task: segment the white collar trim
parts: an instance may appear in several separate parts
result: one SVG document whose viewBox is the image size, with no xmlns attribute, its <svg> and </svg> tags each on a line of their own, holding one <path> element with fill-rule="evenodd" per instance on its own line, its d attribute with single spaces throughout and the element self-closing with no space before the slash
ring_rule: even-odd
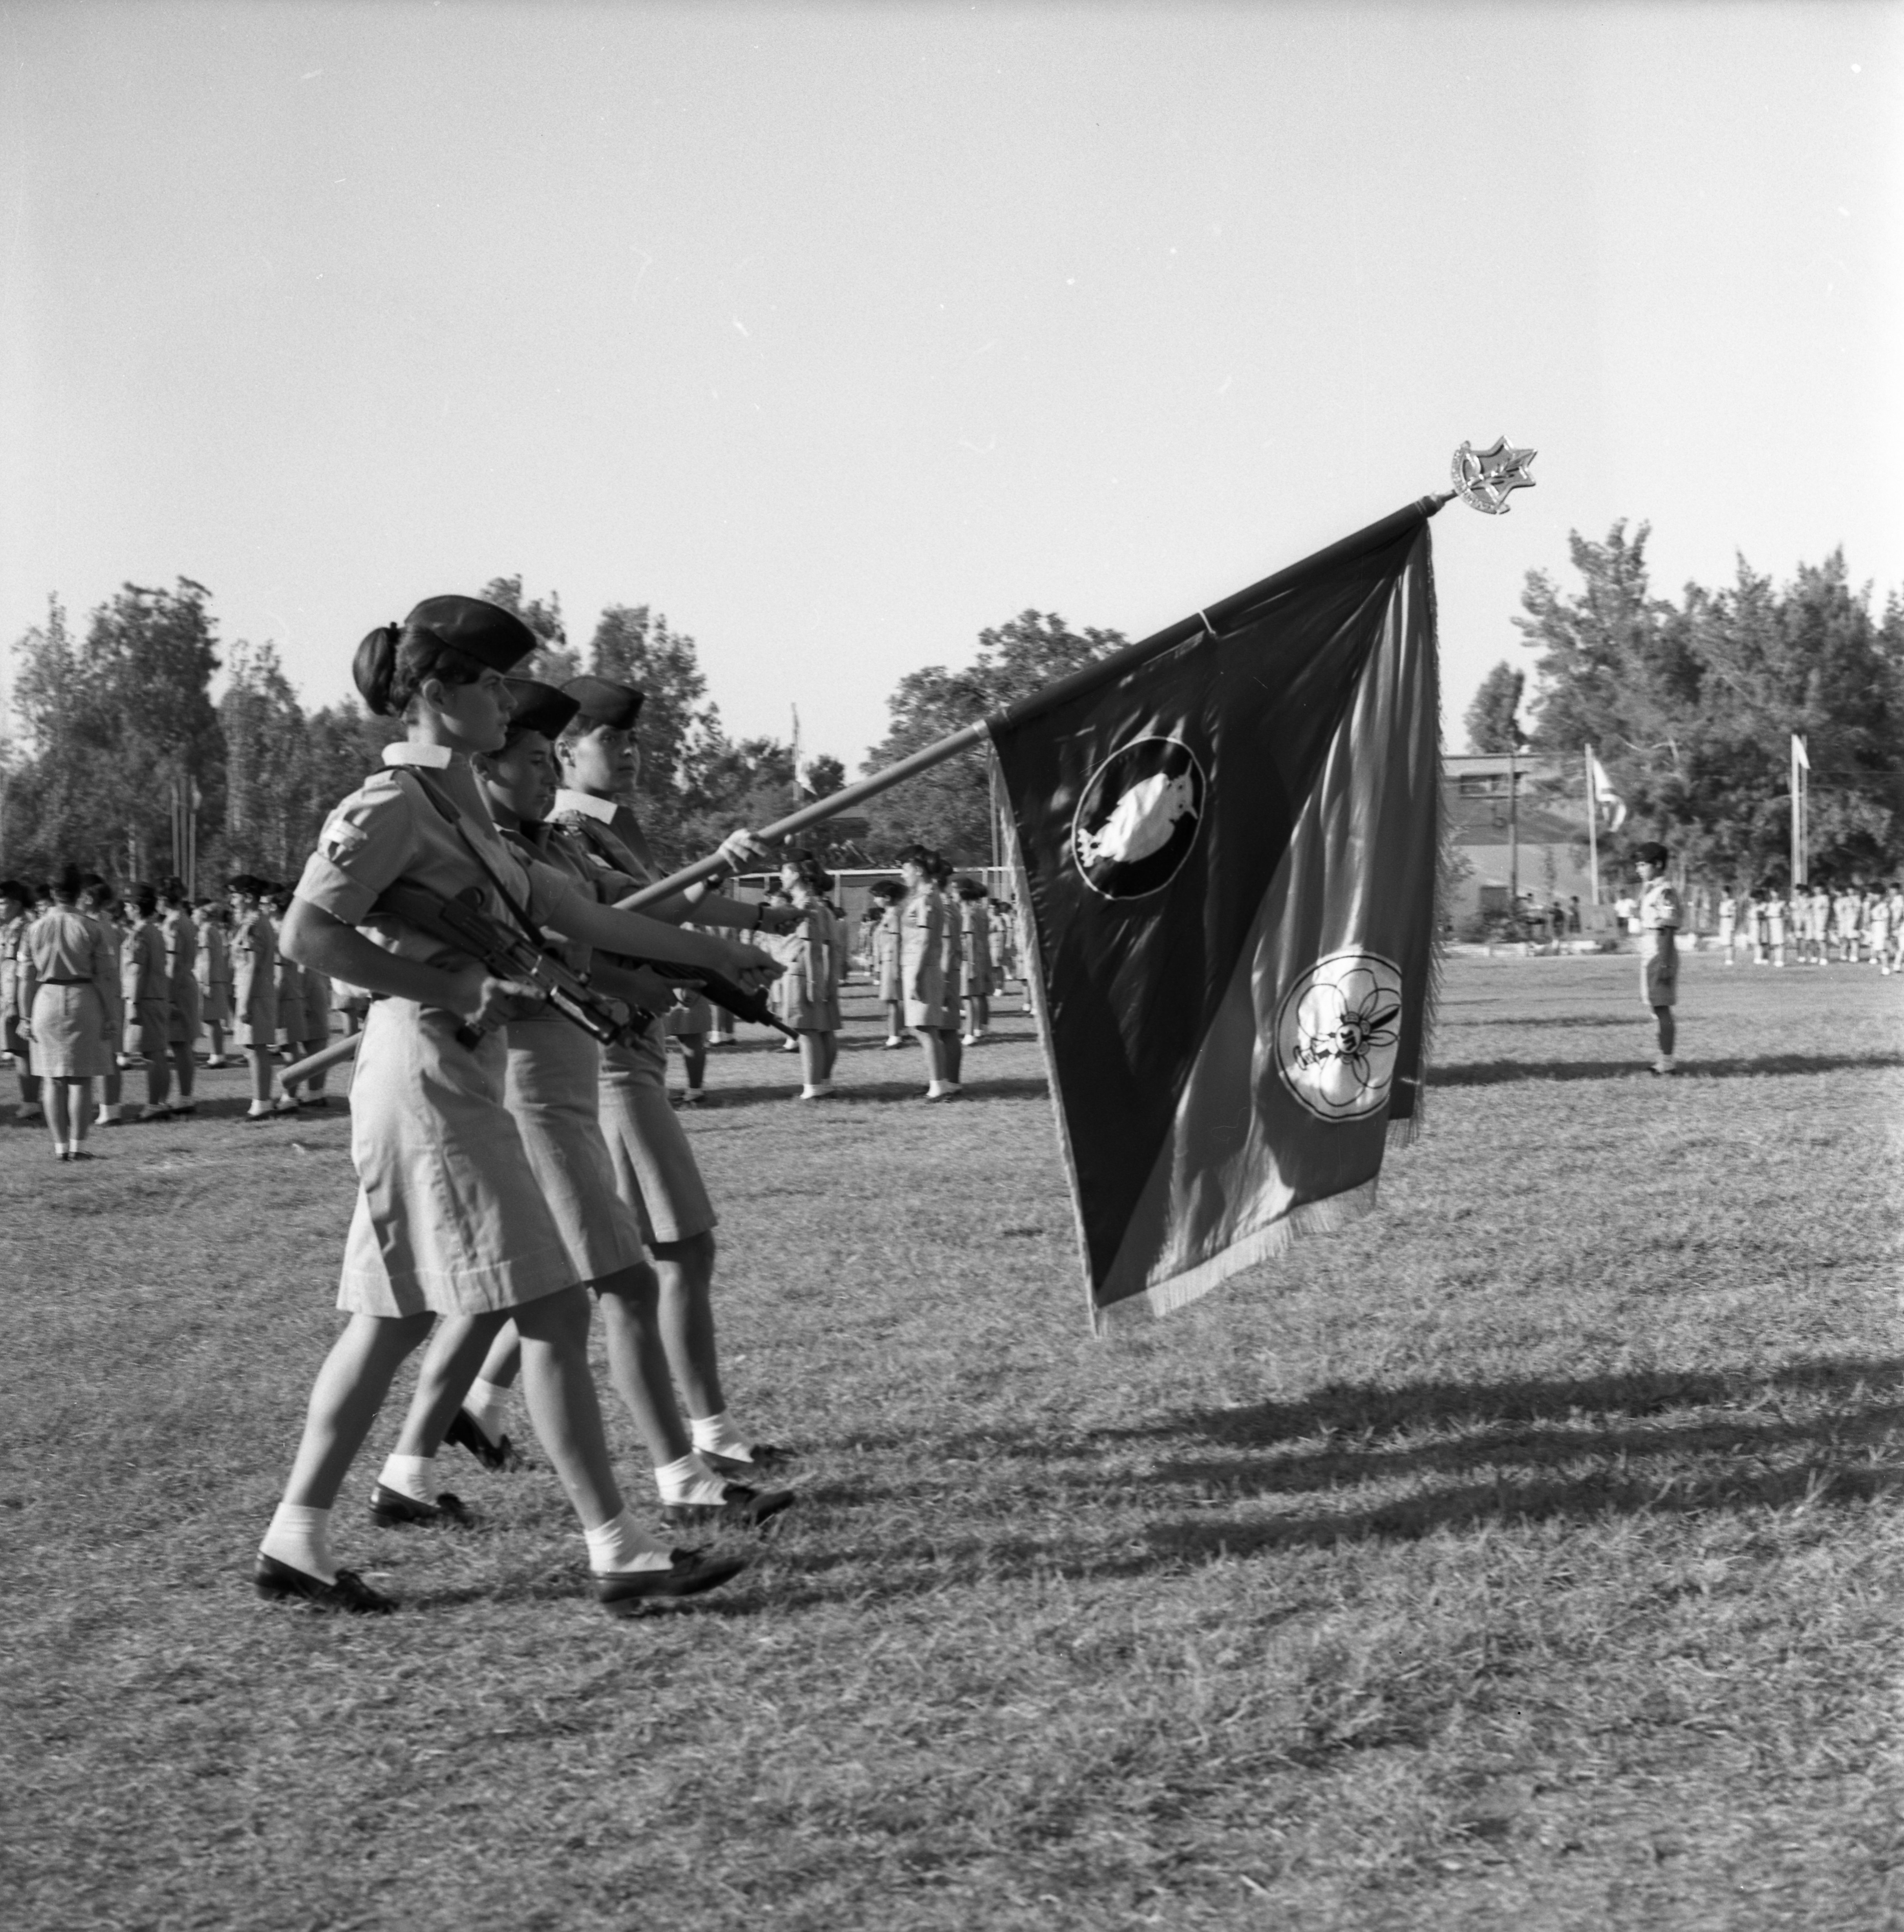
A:
<svg viewBox="0 0 1904 1932">
<path fill-rule="evenodd" d="M 578 790 L 563 788 L 557 790 L 554 810 L 554 816 L 574 812 L 606 825 L 612 822 L 617 808 L 615 800 L 600 798 Z"/>
<path fill-rule="evenodd" d="M 455 754 L 448 746 L 404 740 L 385 746 L 381 754 L 386 767 L 419 767 L 434 770 L 446 770 L 454 761 Z"/>
</svg>

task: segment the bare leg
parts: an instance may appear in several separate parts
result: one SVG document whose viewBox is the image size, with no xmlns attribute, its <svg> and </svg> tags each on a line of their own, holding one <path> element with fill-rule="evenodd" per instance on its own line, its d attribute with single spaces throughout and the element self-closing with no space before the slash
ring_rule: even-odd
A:
<svg viewBox="0 0 1904 1932">
<path fill-rule="evenodd" d="M 270 1062 L 269 1046 L 247 1046 L 245 1052 L 252 1078 L 254 1110 L 260 1110 L 269 1105 L 272 1098 L 273 1072 Z"/>
<path fill-rule="evenodd" d="M 941 1084 L 945 1079 L 944 1054 L 940 1028 L 916 1028 L 912 1030 L 921 1044 L 926 1058 L 929 1081 L 933 1085 Z"/>
<path fill-rule="evenodd" d="M 168 1045 L 161 1044 L 146 1058 L 146 1078 L 149 1105 L 163 1104 L 169 1098 L 171 1083 Z"/>
<path fill-rule="evenodd" d="M 314 1076 L 310 1077 L 305 1084 L 306 1090 L 311 1095 L 324 1092 L 328 1069 L 321 1069 Z M 314 1055 L 329 1044 L 328 1036 L 304 1042 L 301 1050 L 305 1057 Z"/>
<path fill-rule="evenodd" d="M 56 1152 L 64 1152 L 67 1148 L 69 1106 L 69 1082 L 50 1078 L 44 1082 L 46 1116 Z"/>
<path fill-rule="evenodd" d="M 823 1035 L 815 1030 L 802 1030 L 798 1036 L 803 1064 L 803 1078 L 808 1086 L 823 1085 L 827 1078 Z"/>
<path fill-rule="evenodd" d="M 619 1516 L 624 1504 L 610 1460 L 595 1386 L 587 1359 L 587 1336 L 592 1310 L 587 1288 L 579 1283 L 512 1310 L 521 1340 L 524 1387 L 532 1424 L 586 1530 L 600 1528 Z"/>
<path fill-rule="evenodd" d="M 382 1318 L 360 1314 L 353 1316 L 326 1358 L 312 1389 L 302 1439 L 283 1498 L 285 1503 L 326 1510 L 333 1507 L 347 1472 L 370 1432 L 398 1367 L 426 1336 L 434 1317 L 427 1312 L 411 1316 Z"/>
<path fill-rule="evenodd" d="M 690 1090 L 699 1090 L 704 1084 L 707 1058 L 707 1040 L 704 1034 L 694 1033 L 677 1035 L 683 1059 L 687 1085 Z"/>
<path fill-rule="evenodd" d="M 903 1016 L 902 1004 L 896 1000 L 890 1000 L 885 1003 L 887 1020 L 887 1038 L 896 1039 L 902 1036 L 905 1029 Z"/>
<path fill-rule="evenodd" d="M 174 1042 L 171 1047 L 171 1054 L 179 1094 L 182 1100 L 191 1100 L 194 1094 L 197 1061 L 191 1043 Z"/>
<path fill-rule="evenodd" d="M 521 1360 L 520 1338 L 512 1322 L 497 1336 L 481 1370 L 479 1378 L 503 1388 L 513 1386 L 520 1372 Z"/>
<path fill-rule="evenodd" d="M 659 1283 L 655 1269 L 639 1263 L 596 1283 L 604 1320 L 611 1382 L 628 1407 L 655 1466 L 664 1467 L 690 1454 L 693 1446 L 676 1399 L 659 1322 Z"/>
<path fill-rule="evenodd" d="M 946 1069 L 945 1078 L 956 1086 L 960 1083 L 963 1060 L 963 1043 L 955 1028 L 947 1028 L 941 1034 L 941 1050 Z"/>
<path fill-rule="evenodd" d="M 1669 1006 L 1656 1006 L 1653 1010 L 1656 1023 L 1659 1051 L 1662 1055 L 1670 1058 L 1674 1052 L 1676 1032 L 1674 1009 Z"/>
<path fill-rule="evenodd" d="M 72 1144 L 83 1146 L 92 1118 L 92 1082 L 89 1078 L 69 1083 L 68 1102 L 71 1112 L 71 1138 Z"/>
<path fill-rule="evenodd" d="M 716 1258 L 715 1238 L 710 1230 L 682 1240 L 653 1244 L 653 1254 L 660 1288 L 659 1308 L 661 1334 L 668 1365 L 690 1418 L 723 1414 L 726 1406 L 719 1380 L 715 1324 L 711 1304 L 711 1285 Z"/>
<path fill-rule="evenodd" d="M 510 1321 L 510 1311 L 500 1310 L 471 1316 L 445 1317 L 432 1336 L 419 1370 L 417 1384 L 394 1451 L 400 1455 L 426 1457 L 434 1456 L 482 1366 L 500 1329 Z"/>
<path fill-rule="evenodd" d="M 818 1036 L 823 1046 L 823 1078 L 830 1081 L 836 1063 L 838 1048 L 838 1034 L 835 1032 L 825 1032 Z"/>
</svg>

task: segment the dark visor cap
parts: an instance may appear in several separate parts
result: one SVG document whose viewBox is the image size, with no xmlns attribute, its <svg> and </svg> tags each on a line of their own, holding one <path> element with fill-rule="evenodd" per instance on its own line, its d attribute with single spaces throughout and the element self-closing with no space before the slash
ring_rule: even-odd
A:
<svg viewBox="0 0 1904 1932">
<path fill-rule="evenodd" d="M 538 647 L 539 638 L 519 617 L 497 605 L 472 597 L 449 595 L 428 598 L 415 606 L 405 620 L 404 628 L 429 632 L 446 645 L 497 670 L 506 672 Z"/>
<path fill-rule="evenodd" d="M 578 708 L 576 699 L 549 684 L 532 679 L 511 677 L 505 681 L 514 706 L 508 728 L 511 734 L 532 732 L 554 741 L 575 716 Z"/>
<path fill-rule="evenodd" d="M 631 686 L 585 675 L 570 681 L 562 688 L 565 694 L 576 702 L 578 721 L 589 727 L 605 726 L 617 730 L 633 728 L 644 701 L 642 692 Z"/>
</svg>

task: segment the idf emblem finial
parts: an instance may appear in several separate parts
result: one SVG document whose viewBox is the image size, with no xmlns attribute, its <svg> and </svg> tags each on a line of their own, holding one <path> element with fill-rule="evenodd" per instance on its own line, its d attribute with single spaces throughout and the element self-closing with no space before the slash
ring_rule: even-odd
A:
<svg viewBox="0 0 1904 1932">
<path fill-rule="evenodd" d="M 1503 437 L 1497 437 L 1492 445 L 1479 451 L 1465 441 L 1454 454 L 1450 470 L 1455 491 L 1470 507 L 1491 515 L 1506 513 L 1509 507 L 1507 499 L 1514 489 L 1535 487 L 1535 481 L 1527 470 L 1537 451 L 1509 446 Z"/>
</svg>

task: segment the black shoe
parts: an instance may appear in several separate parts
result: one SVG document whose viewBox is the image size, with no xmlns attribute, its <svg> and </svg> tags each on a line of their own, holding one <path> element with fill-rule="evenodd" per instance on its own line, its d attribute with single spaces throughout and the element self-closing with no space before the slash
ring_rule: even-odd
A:
<svg viewBox="0 0 1904 1932">
<path fill-rule="evenodd" d="M 786 1465 L 797 1459 L 797 1450 L 770 1444 L 749 1444 L 750 1454 L 748 1459 L 735 1458 L 703 1449 L 696 1452 L 712 1472 L 719 1476 L 746 1478 L 759 1474 L 761 1472 Z"/>
<path fill-rule="evenodd" d="M 675 1550 L 669 1568 L 595 1574 L 593 1580 L 598 1599 L 611 1615 L 622 1617 L 638 1615 L 649 1603 L 698 1594 L 726 1582 L 747 1567 L 745 1558 L 709 1556 L 698 1550 Z"/>
<path fill-rule="evenodd" d="M 467 1411 L 460 1408 L 445 1434 L 444 1442 L 461 1448 L 476 1458 L 484 1468 L 494 1472 L 512 1472 L 524 1466 L 524 1459 L 506 1435 L 493 1444 L 481 1426 Z"/>
<path fill-rule="evenodd" d="M 372 1520 L 380 1527 L 397 1527 L 416 1526 L 470 1527 L 475 1520 L 472 1511 L 452 1492 L 440 1492 L 435 1504 L 424 1502 L 378 1483 L 374 1488 L 370 1507 Z"/>
<path fill-rule="evenodd" d="M 680 1504 L 663 1507 L 660 1515 L 669 1527 L 682 1528 L 719 1525 L 722 1527 L 750 1529 L 761 1527 L 791 1506 L 797 1498 L 791 1490 L 759 1491 L 742 1484 L 731 1483 L 725 1485 L 721 1504 Z"/>
<path fill-rule="evenodd" d="M 390 1612 L 398 1609 L 398 1600 L 369 1587 L 355 1571 L 341 1568 L 330 1584 L 260 1552 L 254 1573 L 254 1585 L 258 1595 L 269 1600 L 302 1600 L 324 1611 L 369 1614 Z"/>
</svg>

